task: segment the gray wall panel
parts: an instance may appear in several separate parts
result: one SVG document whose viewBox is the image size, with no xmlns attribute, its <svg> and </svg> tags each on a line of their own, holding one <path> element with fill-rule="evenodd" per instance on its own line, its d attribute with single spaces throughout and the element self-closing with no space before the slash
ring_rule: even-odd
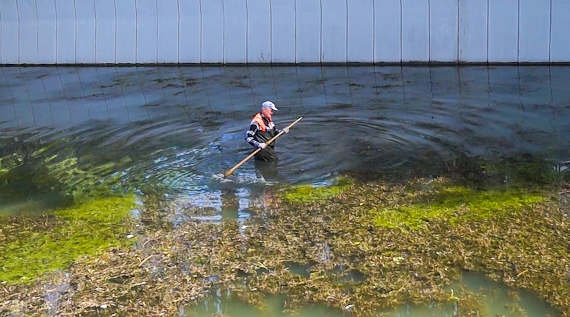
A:
<svg viewBox="0 0 570 317">
<path fill-rule="evenodd" d="M 450 62 L 458 60 L 458 4 L 457 0 L 430 0 L 430 61 Z"/>
<path fill-rule="evenodd" d="M 180 29 L 179 42 L 179 62 L 184 63 L 199 63 L 201 59 L 201 5 L 200 0 L 178 0 L 179 2 Z"/>
<path fill-rule="evenodd" d="M 247 42 L 247 20 L 246 1 L 226 1 L 224 4 L 224 63 L 245 63 L 247 60 L 247 50 L 246 46 Z"/>
<path fill-rule="evenodd" d="M 375 36 L 375 50 L 374 62 L 401 62 L 401 0 L 375 0 L 374 6 L 375 18 L 375 28 L 374 32 Z"/>
<path fill-rule="evenodd" d="M 116 28 L 116 63 L 135 63 L 136 61 L 137 49 L 136 51 L 137 44 L 137 40 L 136 36 L 137 32 L 136 13 L 136 9 L 135 0 L 115 0 L 117 23 Z"/>
<path fill-rule="evenodd" d="M 249 63 L 267 63 L 271 62 L 271 38 L 270 25 L 271 21 L 270 8 L 270 0 L 247 0 L 247 8 L 248 12 L 247 17 L 248 21 L 247 40 L 247 59 Z"/>
<path fill-rule="evenodd" d="M 549 58 L 550 13 L 550 1 L 542 0 L 520 0 L 519 30 L 520 34 L 519 41 L 519 62 L 537 61 L 548 62 Z"/>
<path fill-rule="evenodd" d="M 427 0 L 402 0 L 402 24 L 403 28 L 402 33 L 402 61 L 422 61 L 429 60 L 429 24 L 428 19 L 429 9 Z"/>
<path fill-rule="evenodd" d="M 136 0 L 137 40 L 137 63 L 156 63 L 158 59 L 158 32 L 157 9 L 157 0 Z"/>
<path fill-rule="evenodd" d="M 201 61 L 206 63 L 213 62 L 213 63 L 223 61 L 223 5 L 222 0 L 201 0 L 202 24 L 201 31 L 202 35 L 201 48 Z"/>
<path fill-rule="evenodd" d="M 37 23 L 37 12 L 35 0 L 18 0 L 18 8 L 20 25 L 19 29 L 21 41 L 19 41 L 20 63 L 32 63 L 38 60 L 38 41 L 37 34 L 38 30 Z"/>
<path fill-rule="evenodd" d="M 320 0 L 296 0 L 296 62 L 300 63 L 309 62 L 320 62 L 321 29 L 321 11 Z"/>
<path fill-rule="evenodd" d="M 272 32 L 272 41 L 271 45 L 272 57 L 272 62 L 278 63 L 283 62 L 287 62 L 291 63 L 295 62 L 296 46 L 295 1 L 289 0 L 271 0 Z"/>
<path fill-rule="evenodd" d="M 4 0 L 2 3 L 2 10 L 0 10 L 0 55 L 2 59 L 2 63 L 11 64 L 19 63 L 19 25 L 18 8 L 16 0 Z"/>
<path fill-rule="evenodd" d="M 157 59 L 159 63 L 178 62 L 179 25 L 178 6 L 178 0 L 158 0 L 157 3 L 158 31 L 158 55 Z"/>
<path fill-rule="evenodd" d="M 517 61 L 518 57 L 518 0 L 502 0 L 500 1 L 489 1 L 489 28 L 488 33 L 489 38 L 488 59 L 492 61 L 502 62 Z"/>
<path fill-rule="evenodd" d="M 96 25 L 96 40 L 95 59 L 97 63 L 115 63 L 115 46 L 116 42 L 115 35 L 116 24 L 115 17 L 115 0 L 97 0 L 95 3 Z"/>
<path fill-rule="evenodd" d="M 36 1 L 38 17 L 38 51 L 39 53 L 36 62 L 41 63 L 52 64 L 56 62 L 56 20 L 55 1 L 51 0 L 49 1 Z"/>
<path fill-rule="evenodd" d="M 459 0 L 459 57 L 460 61 L 469 62 L 487 62 L 487 12 L 488 14 L 487 2 L 483 0 L 476 1 L 470 0 Z"/>
<path fill-rule="evenodd" d="M 322 32 L 322 52 L 321 60 L 324 62 L 347 62 L 347 0 L 327 0 L 322 2 L 322 17 L 323 21 Z"/>
<path fill-rule="evenodd" d="M 95 0 L 76 0 L 76 45 L 76 63 L 95 63 L 95 58 L 96 29 L 95 22 Z"/>
<path fill-rule="evenodd" d="M 365 62 L 373 60 L 374 50 L 374 0 L 348 0 L 348 51 L 347 53 L 349 62 Z"/>
<path fill-rule="evenodd" d="M 71 5 L 69 1 L 63 0 L 56 0 L 57 28 L 57 63 L 76 63 L 76 57 L 75 42 L 76 40 L 76 24 L 75 9 L 74 5 Z"/>
<path fill-rule="evenodd" d="M 552 26 L 550 60 L 553 62 L 562 62 L 570 60 L 570 42 L 569 38 L 570 22 L 570 1 L 566 0 L 552 0 Z"/>
</svg>

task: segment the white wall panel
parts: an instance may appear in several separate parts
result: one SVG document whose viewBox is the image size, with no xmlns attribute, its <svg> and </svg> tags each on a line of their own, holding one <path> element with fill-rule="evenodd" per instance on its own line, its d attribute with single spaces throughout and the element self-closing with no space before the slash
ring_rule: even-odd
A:
<svg viewBox="0 0 570 317">
<path fill-rule="evenodd" d="M 76 35 L 75 30 L 76 32 L 75 8 L 66 0 L 56 0 L 57 28 L 57 63 L 76 63 L 76 52 L 75 47 Z"/>
<path fill-rule="evenodd" d="M 295 0 L 271 0 L 272 32 L 272 41 L 271 45 L 272 55 L 272 62 L 279 63 L 287 62 L 291 63 L 295 62 L 296 46 L 295 4 Z"/>
<path fill-rule="evenodd" d="M 321 28 L 321 11 L 320 0 L 296 0 L 296 62 L 300 63 L 307 62 L 320 62 Z"/>
<path fill-rule="evenodd" d="M 569 39 L 570 21 L 570 1 L 566 0 L 552 0 L 552 26 L 550 60 L 553 62 L 559 62 L 570 61 L 570 43 Z"/>
<path fill-rule="evenodd" d="M 369 62 L 373 60 L 374 50 L 374 0 L 348 0 L 348 47 L 347 52 L 349 62 Z"/>
<path fill-rule="evenodd" d="M 428 0 L 402 0 L 402 24 L 403 28 L 402 33 L 402 59 L 404 62 L 409 61 L 424 61 L 429 60 L 429 26 L 428 17 L 429 15 Z"/>
<path fill-rule="evenodd" d="M 321 58 L 322 62 L 347 62 L 347 0 L 327 0 L 322 2 L 322 47 Z"/>
<path fill-rule="evenodd" d="M 225 1 L 224 6 L 224 63 L 245 63 L 247 60 L 247 47 L 246 49 L 247 39 L 246 35 L 247 29 L 247 20 L 246 1 L 237 1 Z"/>
<path fill-rule="evenodd" d="M 487 14 L 488 10 L 486 1 L 482 0 L 475 1 L 471 0 L 459 0 L 459 55 L 460 61 L 467 62 L 487 62 Z"/>
<path fill-rule="evenodd" d="M 37 39 L 38 41 L 37 34 L 38 30 L 37 25 L 37 13 L 35 0 L 18 0 L 18 6 L 20 26 L 20 42 L 19 40 L 20 63 L 33 63 L 37 61 L 38 54 Z"/>
<path fill-rule="evenodd" d="M 489 39 L 488 58 L 490 61 L 507 62 L 517 61 L 518 57 L 518 0 L 502 0 L 500 1 L 489 1 L 489 28 L 488 33 Z"/>
<path fill-rule="evenodd" d="M 52 64 L 56 62 L 56 20 L 55 1 L 36 1 L 38 18 L 38 50 L 37 63 Z"/>
<path fill-rule="evenodd" d="M 178 0 L 157 0 L 158 32 L 158 63 L 174 63 L 178 62 L 178 41 L 179 33 L 178 29 L 179 25 L 178 8 Z"/>
<path fill-rule="evenodd" d="M 96 25 L 96 45 L 95 59 L 97 63 L 115 63 L 115 30 L 116 26 L 115 15 L 115 0 L 96 0 L 95 3 Z"/>
<path fill-rule="evenodd" d="M 458 4 L 457 0 L 430 0 L 430 61 L 449 62 L 458 60 L 458 43 L 457 39 L 458 25 Z"/>
<path fill-rule="evenodd" d="M 550 1 L 542 0 L 520 0 L 519 29 L 520 34 L 519 53 L 519 61 L 524 62 L 532 61 L 539 62 L 548 62 L 549 56 L 550 14 Z"/>
<path fill-rule="evenodd" d="M 0 28 L 1 26 L 0 35 L 0 55 L 2 59 L 2 63 L 15 64 L 19 62 L 19 41 L 18 8 L 16 0 L 3 0 L 2 5 L 2 10 L 0 10 Z"/>
<path fill-rule="evenodd" d="M 94 0 L 75 0 L 76 14 L 76 26 L 77 30 L 76 41 L 76 63 L 95 63 L 95 41 L 96 43 L 95 33 L 96 29 L 95 24 L 95 7 Z M 66 5 L 70 5 L 69 1 Z"/>
<path fill-rule="evenodd" d="M 179 0 L 179 10 L 180 22 L 179 28 L 180 32 L 179 37 L 179 62 L 184 63 L 200 63 L 201 45 L 201 7 L 200 0 Z"/>
<path fill-rule="evenodd" d="M 158 36 L 157 13 L 157 0 L 136 0 L 137 26 L 137 63 L 156 63 L 158 56 Z"/>
<path fill-rule="evenodd" d="M 401 0 L 375 0 L 374 6 L 375 20 L 375 42 L 375 50 L 374 62 L 401 62 Z"/>
<path fill-rule="evenodd" d="M 271 30 L 270 25 L 271 21 L 270 10 L 270 2 L 267 0 L 247 0 L 247 17 L 248 21 L 247 40 L 247 59 L 249 63 L 267 63 L 271 62 Z"/>
<path fill-rule="evenodd" d="M 136 41 L 137 43 L 136 35 L 137 31 L 136 20 L 136 9 L 135 0 L 116 0 L 115 2 L 117 22 L 116 39 L 116 63 L 136 63 Z"/>
<path fill-rule="evenodd" d="M 201 62 L 212 63 L 223 61 L 223 4 L 222 0 L 201 0 L 202 24 Z"/>
</svg>

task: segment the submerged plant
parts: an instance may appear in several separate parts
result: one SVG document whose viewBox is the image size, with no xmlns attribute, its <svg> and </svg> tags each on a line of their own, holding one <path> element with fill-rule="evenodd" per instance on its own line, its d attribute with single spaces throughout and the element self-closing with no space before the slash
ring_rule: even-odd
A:
<svg viewBox="0 0 570 317">
<path fill-rule="evenodd" d="M 110 247 L 125 244 L 126 221 L 129 215 L 130 210 L 134 208 L 134 196 L 97 199 L 86 203 L 48 212 L 45 216 L 27 220 L 8 218 L 0 220 L 3 229 L 0 233 L 0 280 L 11 284 L 30 282 L 47 272 L 65 268 L 80 256 L 95 254 Z"/>
<path fill-rule="evenodd" d="M 341 177 L 336 180 L 333 185 L 327 186 L 322 186 L 316 187 L 312 185 L 300 185 L 292 187 L 288 189 L 283 192 L 283 196 L 286 201 L 294 203 L 302 203 L 318 201 L 328 199 L 333 197 L 339 194 L 348 188 L 354 182 L 350 179 L 345 177 Z"/>
<path fill-rule="evenodd" d="M 499 217 L 504 214 L 516 212 L 535 203 L 545 200 L 543 193 L 520 189 L 506 189 L 477 190 L 461 186 L 441 186 L 435 193 L 429 194 L 414 203 L 393 208 L 376 208 L 371 211 L 373 215 L 375 224 L 380 227 L 393 228 L 406 227 L 412 229 L 416 229 L 435 219 L 446 220 L 453 224 L 458 222 L 481 219 L 492 217 Z"/>
</svg>

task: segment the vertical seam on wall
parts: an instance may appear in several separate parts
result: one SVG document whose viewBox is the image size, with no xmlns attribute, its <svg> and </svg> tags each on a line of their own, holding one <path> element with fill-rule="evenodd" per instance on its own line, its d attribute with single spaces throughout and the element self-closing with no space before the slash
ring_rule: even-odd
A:
<svg viewBox="0 0 570 317">
<path fill-rule="evenodd" d="M 114 25 L 114 29 L 115 33 L 114 40 L 114 62 L 116 65 L 117 61 L 117 28 L 118 30 L 117 23 L 117 13 L 116 4 L 116 0 L 114 0 L 114 20 L 115 18 Z"/>
<path fill-rule="evenodd" d="M 93 1 L 94 17 L 94 22 L 95 36 L 94 55 L 94 60 L 96 64 L 97 62 L 97 16 L 95 0 Z"/>
<path fill-rule="evenodd" d="M 221 0 L 221 6 L 222 12 L 221 16 L 222 34 L 222 58 L 221 60 L 222 64 L 225 64 L 225 43 L 224 39 L 225 39 L 224 35 L 225 25 L 225 11 L 224 0 Z"/>
<path fill-rule="evenodd" d="M 77 23 L 78 23 L 77 19 L 76 0 L 73 0 L 74 10 L 74 51 L 74 63 L 77 63 Z"/>
<path fill-rule="evenodd" d="M 372 0 L 372 64 L 375 64 L 376 60 L 376 7 L 375 2 L 376 4 L 376 0 Z M 374 79 L 376 79 L 376 76 L 374 76 Z"/>
<path fill-rule="evenodd" d="M 4 64 L 6 63 L 3 53 L 2 55 L 3 49 L 2 51 L 3 35 L 3 26 L 2 11 L 0 11 L 0 63 Z"/>
<path fill-rule="evenodd" d="M 202 45 L 203 39 L 202 32 L 203 26 L 203 22 L 202 9 L 201 0 L 198 0 L 200 17 L 199 38 L 199 58 L 200 64 L 202 61 L 202 49 L 203 43 Z"/>
<path fill-rule="evenodd" d="M 552 35 L 552 0 L 550 0 L 550 9 L 549 28 L 549 38 L 548 51 L 548 55 L 549 63 L 551 63 L 551 53 Z"/>
<path fill-rule="evenodd" d="M 456 15 L 457 22 L 457 29 L 456 42 L 457 40 L 456 47 L 456 62 L 459 63 L 460 63 L 460 0 L 458 0 L 457 3 L 457 17 Z"/>
<path fill-rule="evenodd" d="M 400 63 L 404 62 L 403 61 L 403 10 L 402 1 L 404 0 L 400 0 Z"/>
<path fill-rule="evenodd" d="M 245 42 L 246 53 L 245 57 L 246 65 L 249 61 L 249 55 L 248 57 L 249 51 L 248 47 L 249 41 L 249 21 L 248 0 L 245 1 L 246 11 L 246 23 Z"/>
<path fill-rule="evenodd" d="M 137 4 L 137 0 L 135 0 L 135 40 L 135 64 L 139 63 L 138 62 L 138 13 Z"/>
<path fill-rule="evenodd" d="M 490 11 L 489 0 L 487 0 L 487 6 L 486 25 L 486 38 L 487 44 L 486 57 L 487 65 L 489 62 L 489 23 Z"/>
<path fill-rule="evenodd" d="M 517 63 L 520 63 L 520 0 L 517 0 Z M 520 78 L 519 79 L 520 81 Z M 520 94 L 519 95 L 520 97 Z"/>
<path fill-rule="evenodd" d="M 349 0 L 346 0 L 345 3 L 346 3 L 346 7 L 345 30 L 345 62 L 348 62 L 349 60 Z"/>
<path fill-rule="evenodd" d="M 17 40 L 18 50 L 17 48 L 18 53 L 18 57 L 17 58 L 19 64 L 20 62 L 20 36 L 21 38 L 20 29 L 21 29 L 20 24 L 20 12 L 18 2 L 18 0 L 16 0 L 17 17 L 18 25 Z"/>
<path fill-rule="evenodd" d="M 155 0 L 156 20 L 156 41 L 155 58 L 155 62 L 158 63 L 158 59 L 159 41 L 159 19 L 158 4 L 158 0 Z"/>
<path fill-rule="evenodd" d="M 297 64 L 297 25 L 297 14 L 296 7 L 297 0 L 294 0 L 294 43 L 295 48 L 294 57 L 295 64 Z"/>
<path fill-rule="evenodd" d="M 428 61 L 431 62 L 431 5 L 430 0 L 428 0 L 428 13 L 427 11 L 428 19 Z"/>
<path fill-rule="evenodd" d="M 55 43 L 56 49 L 55 63 L 58 64 L 58 23 L 57 4 L 57 0 L 54 0 L 55 17 L 56 33 L 55 31 L 56 41 Z"/>
<path fill-rule="evenodd" d="M 37 0 L 34 0 L 35 7 L 36 29 L 36 59 L 38 59 L 39 53 L 39 27 L 40 29 L 39 22 L 38 9 Z"/>
<path fill-rule="evenodd" d="M 322 0 L 319 0 L 320 14 L 320 26 L 319 37 L 320 41 L 319 42 L 319 55 L 318 53 L 319 58 L 319 62 L 322 63 L 322 24 L 323 19 L 322 16 Z"/>
<path fill-rule="evenodd" d="M 180 54 L 179 50 L 180 38 L 180 2 L 181 1 L 177 0 L 177 60 L 176 58 L 178 65 L 180 62 Z"/>
<path fill-rule="evenodd" d="M 269 0 L 269 43 L 269 50 L 270 58 L 269 62 L 271 63 L 273 62 L 272 49 L 272 0 Z"/>
</svg>

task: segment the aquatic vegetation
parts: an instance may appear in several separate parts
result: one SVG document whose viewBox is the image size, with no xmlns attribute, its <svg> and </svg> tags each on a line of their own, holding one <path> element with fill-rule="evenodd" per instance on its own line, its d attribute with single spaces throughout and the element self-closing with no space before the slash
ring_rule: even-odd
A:
<svg viewBox="0 0 570 317">
<path fill-rule="evenodd" d="M 331 198 L 339 194 L 346 189 L 353 183 L 351 179 L 345 177 L 341 177 L 336 180 L 333 185 L 327 186 L 321 186 L 317 187 L 312 185 L 300 185 L 292 187 L 287 189 L 283 192 L 283 196 L 286 201 L 294 203 L 301 203 L 312 202 Z"/>
<path fill-rule="evenodd" d="M 389 228 L 404 228 L 417 229 L 435 219 L 446 220 L 452 223 L 458 223 L 492 217 L 499 217 L 507 213 L 515 213 L 535 203 L 544 201 L 545 197 L 541 192 L 522 189 L 501 189 L 477 190 L 461 186 L 450 186 L 442 185 L 437 188 L 435 193 L 428 194 L 417 202 L 393 208 L 371 209 L 374 218 L 374 222 L 377 226 Z"/>
<path fill-rule="evenodd" d="M 255 306 L 263 304 L 263 296 L 277 294 L 286 296 L 285 309 L 294 311 L 314 302 L 357 316 L 366 316 L 408 304 L 430 304 L 451 307 L 461 316 L 483 316 L 485 312 L 480 295 L 456 285 L 464 270 L 479 272 L 510 286 L 530 290 L 559 310 L 563 317 L 570 316 L 570 286 L 567 275 L 570 268 L 569 242 L 570 224 L 555 191 L 479 190 L 461 186 L 444 178 L 436 180 L 418 179 L 400 185 L 382 182 L 352 183 L 337 194 L 312 200 L 290 201 L 281 191 L 272 198 L 274 205 L 255 210 L 251 220 L 245 224 L 230 219 L 218 224 L 189 221 L 174 227 L 150 226 L 139 229 L 140 240 L 136 247 L 121 246 L 105 251 L 98 257 L 83 257 L 71 264 L 66 282 L 72 287 L 58 301 L 58 312 L 64 314 L 111 314 L 173 315 L 218 289 Z M 415 230 L 377 226 L 369 210 L 383 206 L 389 209 L 430 203 L 452 209 L 458 205 L 458 211 L 449 214 L 458 221 L 437 217 Z M 42 283 L 31 285 L 9 285 L 4 288 L 17 299 L 0 301 L 0 312 L 18 312 L 17 303 L 24 303 L 33 312 L 47 312 Z M 169 209 L 158 201 L 143 207 Z M 467 217 L 469 208 L 477 209 L 477 217 Z M 521 313 L 520 307 L 512 307 L 513 312 Z"/>
<path fill-rule="evenodd" d="M 110 247 L 127 243 L 125 238 L 126 222 L 130 210 L 134 208 L 134 196 L 104 198 L 95 200 L 67 208 L 51 211 L 44 216 L 26 220 L 9 218 L 0 220 L 1 227 L 0 234 L 0 280 L 11 284 L 16 283 L 28 283 L 47 272 L 65 268 L 78 258 L 85 255 L 92 255 Z"/>
</svg>

